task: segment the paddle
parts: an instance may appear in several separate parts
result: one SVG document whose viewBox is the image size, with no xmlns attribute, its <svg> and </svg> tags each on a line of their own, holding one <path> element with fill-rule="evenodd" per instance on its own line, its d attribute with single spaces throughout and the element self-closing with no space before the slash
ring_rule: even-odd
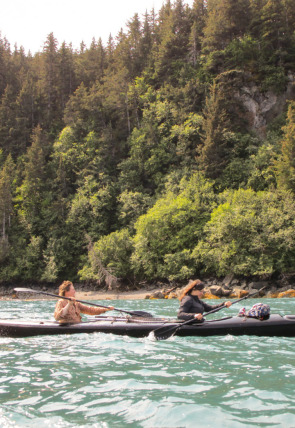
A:
<svg viewBox="0 0 295 428">
<path fill-rule="evenodd" d="M 185 325 L 191 324 L 195 322 L 197 320 L 194 318 L 187 321 L 183 322 L 179 325 L 173 326 L 164 326 L 157 329 L 152 332 L 157 340 L 165 340 L 172 336 L 176 334 L 177 331 Z M 232 304 L 234 304 L 246 299 L 258 293 L 267 287 L 264 287 L 259 290 L 258 290 L 232 302 Z M 214 309 L 206 313 L 206 316 L 213 313 L 217 312 L 225 307 L 224 303 L 221 307 L 217 308 Z"/>
<path fill-rule="evenodd" d="M 54 297 L 61 299 L 71 300 L 71 298 L 50 293 L 37 290 L 35 290 L 27 288 L 15 288 L 13 289 L 17 292 L 21 292 L 30 293 L 42 294 Z M 153 317 L 153 315 L 147 312 L 141 311 L 128 311 L 120 309 L 114 308 L 114 310 L 136 316 L 149 317 Z M 108 307 L 106 306 L 95 304 L 91 302 L 76 299 L 76 301 L 85 304 L 108 309 Z"/>
</svg>

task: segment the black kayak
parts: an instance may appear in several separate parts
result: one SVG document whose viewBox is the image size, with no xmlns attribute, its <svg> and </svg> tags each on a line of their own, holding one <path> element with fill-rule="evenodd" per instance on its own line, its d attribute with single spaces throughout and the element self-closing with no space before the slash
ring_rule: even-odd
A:
<svg viewBox="0 0 295 428">
<path fill-rule="evenodd" d="M 266 320 L 259 320 L 255 318 L 241 317 L 228 317 L 216 320 L 206 320 L 202 323 L 187 324 L 180 328 L 181 322 L 183 321 L 160 318 L 116 317 L 99 316 L 88 321 L 74 324 L 60 324 L 54 321 L 30 321 L 4 320 L 0 321 L 0 336 L 9 337 L 27 337 L 41 335 L 75 334 L 80 333 L 93 333 L 98 332 L 135 337 L 145 337 L 155 330 L 164 327 L 179 327 L 176 331 L 176 335 L 181 336 L 191 336 L 236 335 L 276 336 L 295 337 L 295 315 L 290 315 L 282 316 L 277 314 L 273 314 Z"/>
</svg>

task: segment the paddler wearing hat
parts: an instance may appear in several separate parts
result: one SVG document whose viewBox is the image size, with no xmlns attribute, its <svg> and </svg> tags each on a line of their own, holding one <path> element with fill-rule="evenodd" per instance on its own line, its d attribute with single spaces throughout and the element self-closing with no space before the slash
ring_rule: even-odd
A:
<svg viewBox="0 0 295 428">
<path fill-rule="evenodd" d="M 215 305 L 210 305 L 202 301 L 201 298 L 203 297 L 205 285 L 201 280 L 197 279 L 198 280 L 190 281 L 184 289 L 180 296 L 180 305 L 178 313 L 178 318 L 182 320 L 189 320 L 194 318 L 197 320 L 202 321 L 204 312 L 208 312 L 219 307 L 224 306 L 228 308 L 233 304 L 229 301 L 225 302 Z"/>
</svg>

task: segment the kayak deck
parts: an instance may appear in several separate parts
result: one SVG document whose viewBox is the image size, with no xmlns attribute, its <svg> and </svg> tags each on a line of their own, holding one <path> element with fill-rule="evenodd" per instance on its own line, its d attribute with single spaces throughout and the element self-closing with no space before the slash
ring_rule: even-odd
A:
<svg viewBox="0 0 295 428">
<path fill-rule="evenodd" d="M 25 337 L 41 335 L 75 334 L 82 333 L 94 333 L 96 332 L 109 333 L 134 337 L 146 337 L 153 331 L 164 326 L 178 327 L 183 321 L 162 318 L 108 317 L 100 316 L 89 321 L 73 324 L 61 324 L 55 321 L 30 321 L 4 320 L 0 321 L 0 336 L 13 337 Z M 273 314 L 266 320 L 262 321 L 254 318 L 240 317 L 228 317 L 217 320 L 206 320 L 202 323 L 197 323 L 185 325 L 177 330 L 176 335 L 181 336 L 190 336 L 237 335 L 276 336 L 295 337 L 295 315 L 290 315 L 284 316 Z"/>
</svg>

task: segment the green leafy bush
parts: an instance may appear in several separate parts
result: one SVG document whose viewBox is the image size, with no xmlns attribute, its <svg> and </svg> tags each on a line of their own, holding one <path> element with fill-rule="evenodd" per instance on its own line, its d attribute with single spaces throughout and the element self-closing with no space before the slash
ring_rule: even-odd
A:
<svg viewBox="0 0 295 428">
<path fill-rule="evenodd" d="M 88 262 L 79 273 L 81 280 L 102 280 L 106 271 L 116 277 L 131 279 L 132 277 L 132 273 L 130 265 L 130 259 L 133 248 L 133 244 L 128 229 L 122 229 L 122 230 L 114 232 L 99 239 L 90 250 L 88 254 Z"/>
<path fill-rule="evenodd" d="M 214 195 L 211 182 L 205 180 L 201 175 L 196 173 L 189 179 L 183 179 L 180 186 L 180 190 L 178 194 L 169 191 L 144 215 L 139 218 L 135 225 L 136 233 L 134 237 L 134 244 L 135 250 L 132 256 L 132 265 L 136 275 L 145 277 L 149 279 L 166 277 L 175 278 L 180 275 L 182 279 L 190 277 L 196 266 L 192 264 L 189 252 L 196 244 L 202 235 L 204 225 L 209 220 L 214 202 Z M 186 270 L 187 275 L 183 275 Z"/>
<path fill-rule="evenodd" d="M 230 273 L 247 276 L 254 275 L 270 275 L 276 272 L 284 272 L 294 269 L 295 255 L 295 225 L 294 218 L 295 202 L 292 193 L 269 191 L 255 193 L 252 189 L 244 190 L 240 189 L 236 191 L 226 191 L 220 197 L 222 203 L 212 211 L 211 219 L 205 227 L 205 238 L 201 240 L 195 248 L 192 254 L 196 261 L 203 263 L 204 270 L 219 275 L 224 275 Z"/>
</svg>

